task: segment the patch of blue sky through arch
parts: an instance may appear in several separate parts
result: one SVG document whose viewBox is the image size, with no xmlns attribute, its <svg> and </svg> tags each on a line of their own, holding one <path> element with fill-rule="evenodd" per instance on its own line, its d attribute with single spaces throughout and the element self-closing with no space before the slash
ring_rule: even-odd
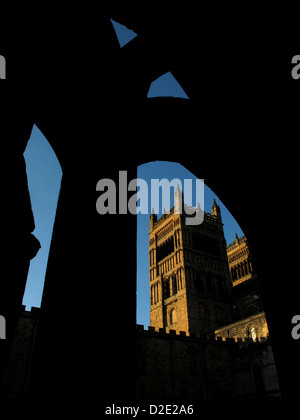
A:
<svg viewBox="0 0 300 420">
<path fill-rule="evenodd" d="M 160 76 L 151 83 L 149 90 L 147 94 L 147 98 L 162 97 L 169 97 L 189 99 L 186 93 L 174 76 L 170 71 L 168 71 Z M 122 24 L 112 19 L 110 19 L 116 34 L 119 44 L 121 48 L 127 44 L 138 35 L 134 31 Z"/>
<path fill-rule="evenodd" d="M 189 98 L 179 83 L 172 74 L 171 72 L 167 72 L 152 82 L 149 89 L 147 96 L 148 98 L 159 97 L 175 97 L 179 98 L 190 99 Z"/>
<path fill-rule="evenodd" d="M 148 327 L 150 324 L 150 296 L 149 273 L 149 245 L 148 241 L 149 227 L 149 216 L 151 213 L 151 201 L 149 198 L 148 203 L 148 214 L 137 214 L 137 300 L 136 317 L 137 323 Z M 147 182 L 149 190 L 151 185 L 151 179 L 167 179 L 170 181 L 176 178 L 180 180 L 184 191 L 184 179 L 191 179 L 195 186 L 197 177 L 179 163 L 160 161 L 155 161 L 138 166 L 137 174 L 138 178 L 143 179 Z M 240 237 L 244 235 L 242 230 L 234 218 L 226 207 L 206 184 L 204 178 L 204 209 L 202 202 L 200 207 L 206 212 L 210 213 L 214 198 L 220 207 L 224 231 L 224 234 L 227 245 L 235 240 L 235 233 Z M 194 199 L 192 203 L 186 203 L 196 208 L 197 204 Z M 171 208 L 174 202 L 171 196 L 170 203 Z M 163 209 L 161 207 L 159 215 L 161 215 Z"/>
<path fill-rule="evenodd" d="M 119 44 L 121 48 L 128 43 L 138 35 L 132 30 L 128 28 L 124 25 L 112 19 L 110 19 L 116 34 Z"/>
<path fill-rule="evenodd" d="M 40 307 L 44 285 L 45 276 L 53 229 L 62 176 L 62 169 L 54 151 L 41 131 L 34 124 L 31 135 L 24 153 L 31 204 L 35 222 L 35 229 L 33 233 L 40 242 L 41 246 L 36 256 L 31 260 L 23 299 L 23 303 L 28 311 L 32 307 Z"/>
</svg>

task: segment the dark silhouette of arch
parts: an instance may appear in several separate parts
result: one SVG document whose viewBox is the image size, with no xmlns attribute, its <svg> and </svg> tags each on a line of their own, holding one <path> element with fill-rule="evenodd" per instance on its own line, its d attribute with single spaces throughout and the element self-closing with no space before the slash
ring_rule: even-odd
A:
<svg viewBox="0 0 300 420">
<path fill-rule="evenodd" d="M 118 170 L 127 170 L 129 179 L 136 178 L 136 167 L 143 162 L 158 159 L 179 162 L 199 178 L 204 172 L 207 184 L 231 210 L 252 246 L 258 274 L 264 281 L 262 293 L 283 393 L 294 399 L 293 378 L 299 378 L 298 343 L 290 339 L 290 319 L 298 310 L 299 284 L 288 282 L 283 288 L 278 278 L 293 278 L 294 268 L 281 265 L 280 260 L 298 261 L 295 251 L 278 246 L 282 214 L 279 207 L 284 180 L 286 197 L 290 197 L 295 177 L 295 154 L 291 154 L 297 130 L 298 98 L 295 81 L 288 77 L 290 61 L 295 52 L 292 47 L 295 39 L 289 32 L 279 33 L 262 9 L 241 13 L 239 19 L 228 9 L 213 11 L 181 7 L 165 14 L 148 9 L 145 13 L 125 4 L 125 10 L 98 11 L 94 14 L 80 5 L 69 11 L 47 11 L 47 20 L 23 16 L 23 21 L 16 30 L 15 14 L 7 15 L 1 28 L 0 39 L 4 41 L 2 54 L 7 60 L 7 80 L 1 83 L 1 100 L 6 106 L 1 115 L 1 139 L 7 148 L 3 155 L 9 168 L 3 188 L 4 206 L 4 274 L 0 294 L 7 297 L 12 284 L 17 284 L 12 297 L 1 303 L 1 314 L 16 308 L 14 300 L 23 287 L 29 261 L 37 245 L 31 234 L 34 228 L 22 156 L 33 125 L 39 126 L 57 155 L 64 172 L 45 284 L 31 391 L 34 396 L 47 396 L 51 402 L 54 395 L 66 404 L 78 396 L 84 402 L 99 394 L 90 378 L 101 374 L 105 381 L 104 400 L 130 401 L 136 385 L 129 382 L 135 361 L 133 348 L 135 325 L 135 216 L 99 216 L 95 209 L 95 185 L 100 178 L 118 179 Z M 159 99 L 147 100 L 146 95 L 152 80 L 170 69 L 191 100 Z M 120 50 L 109 18 L 125 23 L 140 35 Z M 122 355 L 106 368 L 101 361 L 113 355 L 122 342 Z M 284 218 L 284 235 L 294 232 L 294 219 Z M 274 138 L 286 139 L 284 149 L 275 147 Z M 100 348 L 107 353 L 99 358 L 99 333 L 105 345 Z M 284 173 L 279 173 L 280 162 L 290 162 Z M 268 254 L 277 264 L 264 264 Z M 9 326 L 13 315 L 8 312 L 7 331 L 13 331 Z M 277 325 L 285 325 L 285 338 Z M 276 65 L 272 65 L 269 57 L 276 57 Z M 116 245 L 123 247 L 123 252 L 116 252 Z M 269 243 L 267 249 L 261 234 Z"/>
</svg>

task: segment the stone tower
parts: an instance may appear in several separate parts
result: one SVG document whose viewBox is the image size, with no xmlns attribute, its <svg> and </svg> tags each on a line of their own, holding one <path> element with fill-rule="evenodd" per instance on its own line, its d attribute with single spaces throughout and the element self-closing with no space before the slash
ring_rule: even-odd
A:
<svg viewBox="0 0 300 420">
<path fill-rule="evenodd" d="M 229 267 L 230 272 L 233 284 L 235 286 L 248 280 L 252 278 L 253 272 L 253 264 L 251 255 L 251 251 L 248 244 L 247 240 L 245 236 L 240 238 L 236 233 L 235 241 L 227 246 L 227 251 Z"/>
<path fill-rule="evenodd" d="M 151 326 L 201 334 L 207 334 L 212 332 L 219 326 L 231 322 L 229 302 L 228 297 L 231 291 L 232 285 L 228 265 L 227 254 L 220 209 L 215 200 L 212 209 L 212 214 L 205 212 L 202 224 L 189 226 L 185 222 L 185 212 L 188 208 L 184 204 L 182 191 L 176 190 L 174 206 L 168 214 L 163 214 L 159 220 L 153 212 L 150 217 L 149 248 L 150 296 L 150 322 Z M 183 211 L 176 211 L 182 206 Z"/>
</svg>

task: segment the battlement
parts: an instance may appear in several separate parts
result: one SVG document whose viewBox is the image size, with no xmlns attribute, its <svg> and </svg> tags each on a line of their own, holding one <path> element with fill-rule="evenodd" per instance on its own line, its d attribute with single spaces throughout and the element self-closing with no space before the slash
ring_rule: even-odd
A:
<svg viewBox="0 0 300 420">
<path fill-rule="evenodd" d="M 236 240 L 231 243 L 227 245 L 227 252 L 231 251 L 233 249 L 238 247 L 242 244 L 247 242 L 246 236 L 244 234 L 242 237 L 238 237 L 236 233 Z"/>
<path fill-rule="evenodd" d="M 40 312 L 40 308 L 32 306 L 30 310 L 28 310 L 30 311 L 26 310 L 26 306 L 24 305 L 21 306 L 21 311 L 24 312 L 29 313 L 36 314 Z"/>
<path fill-rule="evenodd" d="M 157 328 L 152 326 L 148 326 L 148 329 L 145 329 L 143 325 L 136 324 L 136 331 L 139 333 L 143 333 L 151 335 L 154 335 L 162 337 L 171 337 L 182 338 L 195 339 L 203 342 L 226 343 L 235 343 L 247 345 L 251 344 L 267 342 L 269 341 L 269 337 L 262 337 L 258 338 L 257 337 L 255 341 L 250 337 L 237 338 L 227 337 L 225 338 L 220 336 L 210 335 L 206 335 L 186 332 L 184 331 L 179 331 L 171 329 L 161 328 Z"/>
<path fill-rule="evenodd" d="M 164 212 L 159 219 L 156 217 L 153 221 L 153 229 L 155 229 L 161 225 L 167 219 L 174 214 L 174 207 L 172 207 L 168 212 Z M 204 220 L 213 222 L 217 222 L 217 216 L 212 214 L 208 212 L 203 212 L 204 216 Z M 197 211 L 197 208 L 184 204 L 184 210 L 188 215 L 192 214 L 194 212 L 192 211 Z M 157 215 L 151 213 L 150 218 Z M 184 216 L 184 211 L 183 213 Z"/>
</svg>

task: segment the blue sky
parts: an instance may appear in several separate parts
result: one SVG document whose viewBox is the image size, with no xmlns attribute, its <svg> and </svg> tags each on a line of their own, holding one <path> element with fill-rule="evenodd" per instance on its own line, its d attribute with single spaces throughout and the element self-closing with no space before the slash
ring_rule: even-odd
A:
<svg viewBox="0 0 300 420">
<path fill-rule="evenodd" d="M 24 154 L 30 195 L 32 208 L 34 214 L 35 224 L 35 229 L 33 233 L 40 241 L 41 247 L 35 258 L 31 260 L 27 282 L 23 300 L 23 304 L 29 309 L 33 306 L 40 307 L 46 268 L 57 204 L 60 188 L 62 176 L 62 171 L 56 155 L 47 140 L 38 128 L 34 126 Z"/>
<path fill-rule="evenodd" d="M 188 99 L 187 95 L 170 71 L 162 75 L 152 82 L 147 95 L 148 98 L 157 97 L 178 97 Z M 119 44 L 121 48 L 132 40 L 138 35 L 132 30 L 121 24 L 111 19 L 111 22 L 114 28 Z"/>
<path fill-rule="evenodd" d="M 119 44 L 121 48 L 128 43 L 138 35 L 132 30 L 124 25 L 121 24 L 112 19 L 111 18 L 111 22 L 114 28 Z"/>
<path fill-rule="evenodd" d="M 36 228 L 34 233 L 41 243 L 41 248 L 36 257 L 31 261 L 23 303 L 29 311 L 32 306 L 40 307 L 49 250 L 56 210 L 62 176 L 62 170 L 54 152 L 47 140 L 38 128 L 34 126 L 31 136 L 24 154 L 25 159 L 30 193 Z M 148 246 L 149 216 L 139 214 L 137 220 L 137 323 L 148 326 L 150 305 L 149 290 Z M 146 180 L 150 186 L 150 178 L 166 178 L 170 180 L 175 178 L 195 180 L 195 176 L 179 164 L 171 162 L 153 162 L 138 167 L 138 177 Z M 227 243 L 233 242 L 236 232 L 241 237 L 243 233 L 227 209 L 205 184 L 204 195 L 204 210 L 210 212 L 214 197 L 221 208 L 225 236 Z M 188 99 L 186 94 L 171 73 L 167 72 L 151 84 L 147 97 L 164 96 L 173 96 Z M 137 34 L 120 25 L 112 22 L 119 40 L 120 48 L 133 39 Z M 198 203 L 188 203 L 196 206 Z"/>
</svg>

